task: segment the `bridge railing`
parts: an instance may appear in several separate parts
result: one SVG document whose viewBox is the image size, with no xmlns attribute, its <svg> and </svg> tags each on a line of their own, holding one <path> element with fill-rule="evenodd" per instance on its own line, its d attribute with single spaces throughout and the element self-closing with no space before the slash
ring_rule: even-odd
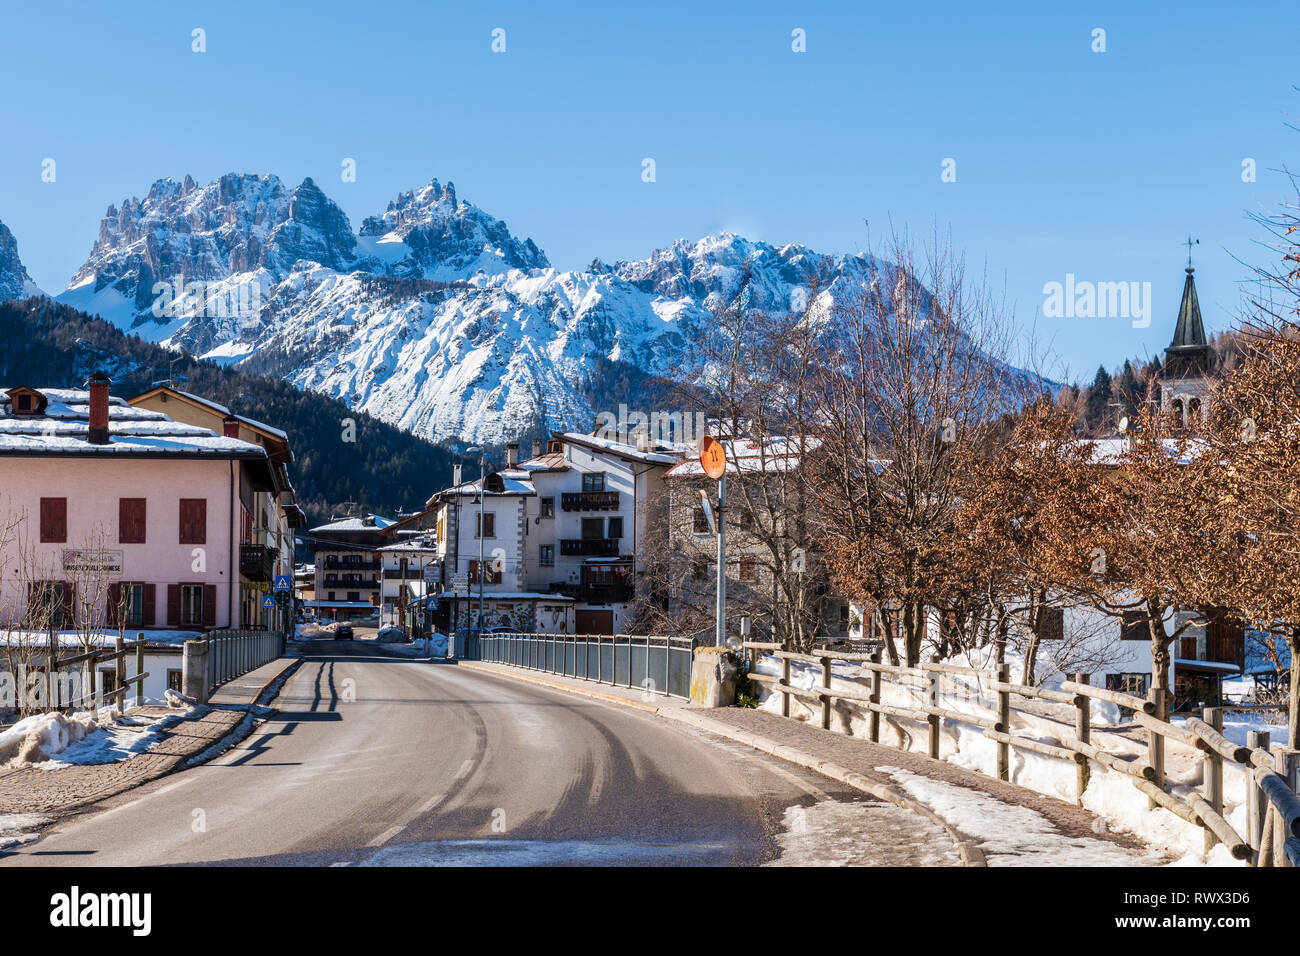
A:
<svg viewBox="0 0 1300 956">
<path fill-rule="evenodd" d="M 225 682 L 249 672 L 281 655 L 283 651 L 283 633 L 279 631 L 256 629 L 220 629 L 207 632 L 204 639 L 207 644 L 208 689 L 211 690 Z"/>
<path fill-rule="evenodd" d="M 697 639 L 640 635 L 498 634 L 484 632 L 468 641 L 465 657 L 613 685 L 640 689 L 646 693 L 690 699 L 690 670 Z"/>
<path fill-rule="evenodd" d="M 748 678 L 782 695 L 782 715 L 789 718 L 791 696 L 820 711 L 821 727 L 830 730 L 833 700 L 846 701 L 867 712 L 868 733 L 872 743 L 881 743 L 880 717 L 925 725 L 929 757 L 940 760 L 940 727 L 945 720 L 974 727 L 997 745 L 996 772 L 1000 780 L 1010 781 L 1010 753 L 1016 748 L 1076 765 L 1076 799 L 1081 806 L 1094 763 L 1118 774 L 1147 796 L 1152 809 L 1160 806 L 1205 831 L 1205 852 L 1221 842 L 1234 858 L 1259 866 L 1300 866 L 1300 751 L 1270 744 L 1269 733 L 1251 731 L 1244 747 L 1223 737 L 1223 708 L 1205 708 L 1202 719 L 1188 718 L 1181 727 L 1166 720 L 1157 688 L 1146 699 L 1091 686 L 1089 674 L 1077 674 L 1057 690 L 1012 683 L 1007 664 L 991 670 L 941 663 L 923 663 L 910 667 L 882 663 L 879 650 L 866 654 L 835 652 L 804 654 L 784 651 L 775 643 L 745 642 L 751 655 L 765 651 L 782 663 L 781 676 L 750 672 Z M 1099 748 L 1092 736 L 1092 701 L 1107 701 L 1127 711 L 1146 734 L 1146 757 Z M 1073 706 L 1074 734 L 1061 733 L 1056 744 L 1015 733 L 1011 717 L 1013 697 Z M 948 676 L 971 679 L 997 696 L 996 718 L 940 706 L 940 682 Z M 1247 779 L 1247 833 L 1241 835 L 1224 817 L 1223 770 L 1225 763 L 1241 767 Z M 1201 789 L 1169 782 L 1165 770 L 1166 745 L 1170 743 L 1191 749 L 1201 759 Z M 870 676 L 870 689 L 832 688 L 832 660 L 852 662 Z M 791 684 L 791 661 L 821 665 L 821 686 L 809 690 Z M 920 692 L 921 701 L 905 706 L 882 699 L 886 678 Z"/>
</svg>

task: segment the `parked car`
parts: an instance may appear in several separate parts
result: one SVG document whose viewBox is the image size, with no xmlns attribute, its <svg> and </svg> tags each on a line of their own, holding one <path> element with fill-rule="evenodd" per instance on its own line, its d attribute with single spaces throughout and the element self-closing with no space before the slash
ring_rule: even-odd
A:
<svg viewBox="0 0 1300 956">
<path fill-rule="evenodd" d="M 354 637 L 354 632 L 351 624 L 341 623 L 335 627 L 334 636 L 334 640 L 352 640 Z"/>
</svg>

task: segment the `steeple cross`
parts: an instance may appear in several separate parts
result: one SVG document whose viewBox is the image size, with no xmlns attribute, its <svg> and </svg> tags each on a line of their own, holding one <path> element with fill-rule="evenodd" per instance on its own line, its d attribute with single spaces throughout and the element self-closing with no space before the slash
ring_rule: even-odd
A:
<svg viewBox="0 0 1300 956">
<path fill-rule="evenodd" d="M 1199 239 L 1193 239 L 1189 234 L 1189 236 L 1185 243 L 1188 247 L 1188 269 L 1192 268 L 1192 261 L 1191 252 L 1193 245 L 1199 245 Z"/>
</svg>

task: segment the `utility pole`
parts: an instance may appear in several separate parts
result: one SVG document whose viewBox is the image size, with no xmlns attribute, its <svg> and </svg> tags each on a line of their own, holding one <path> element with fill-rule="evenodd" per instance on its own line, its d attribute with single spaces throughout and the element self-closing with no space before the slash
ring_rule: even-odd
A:
<svg viewBox="0 0 1300 956">
<path fill-rule="evenodd" d="M 720 647 L 725 644 L 726 571 L 725 517 L 726 513 L 726 479 L 725 471 L 718 480 L 717 529 L 717 568 L 715 644 Z"/>
</svg>

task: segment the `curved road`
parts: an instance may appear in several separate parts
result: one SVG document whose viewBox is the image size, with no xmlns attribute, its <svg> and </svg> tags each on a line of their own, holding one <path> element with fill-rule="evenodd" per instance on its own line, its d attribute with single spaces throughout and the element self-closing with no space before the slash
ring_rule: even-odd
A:
<svg viewBox="0 0 1300 956">
<path fill-rule="evenodd" d="M 383 648 L 366 641 L 322 642 L 304 645 L 304 661 L 273 703 L 277 711 L 240 744 L 200 767 L 160 779 L 50 825 L 38 841 L 16 848 L 0 861 L 4 865 L 283 864 L 294 865 L 585 864 L 927 863 L 955 863 L 956 855 L 940 831 L 908 813 L 873 801 L 820 776 L 650 715 L 454 665 L 385 656 Z"/>
</svg>

